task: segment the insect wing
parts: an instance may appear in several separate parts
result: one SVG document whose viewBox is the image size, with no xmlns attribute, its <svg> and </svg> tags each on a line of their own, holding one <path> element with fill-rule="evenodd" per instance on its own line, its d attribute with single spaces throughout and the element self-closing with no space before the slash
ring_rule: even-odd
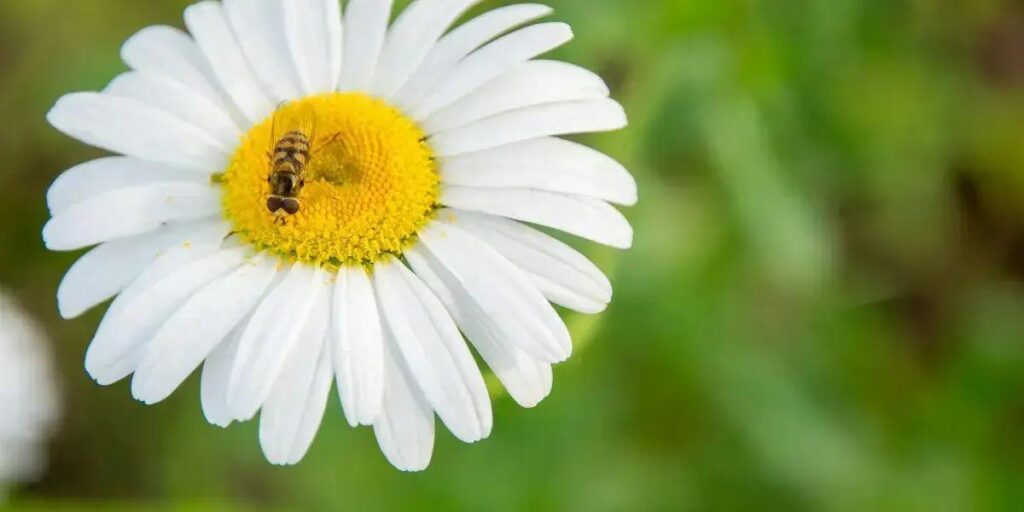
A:
<svg viewBox="0 0 1024 512">
<path fill-rule="evenodd" d="M 308 137 L 310 141 L 314 140 L 317 120 L 315 108 L 309 103 L 283 103 L 275 112 L 272 124 L 272 145 L 276 145 L 286 135 L 292 132 L 299 132 Z"/>
</svg>

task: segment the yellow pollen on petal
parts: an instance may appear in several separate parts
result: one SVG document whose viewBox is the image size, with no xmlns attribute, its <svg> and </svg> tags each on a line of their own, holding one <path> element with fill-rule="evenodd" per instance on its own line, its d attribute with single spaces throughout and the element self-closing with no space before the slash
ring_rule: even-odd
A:
<svg viewBox="0 0 1024 512">
<path fill-rule="evenodd" d="M 429 219 L 438 206 L 439 178 L 431 150 L 426 144 L 423 132 L 407 117 L 382 101 L 357 93 L 331 93 L 293 101 L 282 106 L 278 119 L 313 111 L 311 154 L 303 172 L 304 184 L 294 196 L 300 201 L 300 210 L 294 215 L 268 211 L 267 202 L 271 189 L 268 179 L 272 171 L 273 134 L 274 116 L 255 126 L 247 133 L 219 181 L 223 188 L 223 208 L 237 235 L 262 250 L 273 253 L 289 261 L 302 261 L 332 268 L 348 265 L 373 263 L 386 254 L 399 254 Z"/>
</svg>

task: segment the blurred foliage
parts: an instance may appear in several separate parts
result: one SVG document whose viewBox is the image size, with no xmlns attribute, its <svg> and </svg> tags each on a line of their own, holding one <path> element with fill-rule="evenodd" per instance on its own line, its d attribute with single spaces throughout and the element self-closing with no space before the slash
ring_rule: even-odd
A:
<svg viewBox="0 0 1024 512">
<path fill-rule="evenodd" d="M 49 477 L 15 493 L 11 510 L 167 508 L 176 510 L 337 509 L 526 510 L 1024 510 L 1024 14 L 1013 0 L 556 0 L 556 18 L 573 24 L 578 38 L 556 56 L 599 70 L 632 117 L 629 130 L 585 139 L 626 163 L 640 181 L 641 203 L 627 212 L 636 229 L 636 247 L 627 253 L 592 252 L 614 276 L 617 298 L 603 317 L 571 319 L 577 339 L 589 339 L 588 348 L 557 369 L 554 394 L 533 411 L 521 410 L 505 398 L 497 398 L 495 431 L 487 441 L 467 447 L 440 431 L 433 464 L 424 474 L 401 474 L 385 463 L 369 429 L 351 430 L 333 403 L 310 455 L 296 468 L 275 468 L 263 461 L 253 424 L 219 430 L 203 421 L 195 378 L 165 403 L 147 408 L 133 401 L 125 383 L 100 389 L 81 370 L 84 351 L 101 311 L 72 322 L 57 319 L 55 286 L 76 255 L 47 253 L 40 243 L 45 189 L 59 171 L 99 154 L 58 134 L 44 123 L 45 110 L 64 92 L 99 88 L 124 68 L 118 60 L 119 43 L 141 26 L 160 23 L 179 25 L 183 0 L 147 2 L 128 0 L 0 0 L 0 115 L 3 119 L 0 277 L 44 323 L 56 342 L 68 412 L 52 450 Z"/>
</svg>

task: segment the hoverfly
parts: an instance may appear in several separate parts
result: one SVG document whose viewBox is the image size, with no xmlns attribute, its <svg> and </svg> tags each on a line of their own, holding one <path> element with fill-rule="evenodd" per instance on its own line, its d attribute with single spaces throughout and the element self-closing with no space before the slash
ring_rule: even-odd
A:
<svg viewBox="0 0 1024 512">
<path fill-rule="evenodd" d="M 275 112 L 272 122 L 270 151 L 268 155 L 270 163 L 270 172 L 268 178 L 270 189 L 266 204 L 268 210 L 272 213 L 283 211 L 289 215 L 295 215 L 300 209 L 301 205 L 298 195 L 305 183 L 305 171 L 310 160 L 315 153 L 337 138 L 337 134 L 320 146 L 314 149 L 312 145 L 315 140 L 317 119 L 314 107 L 307 103 L 295 108 L 288 108 L 283 102 Z"/>
</svg>

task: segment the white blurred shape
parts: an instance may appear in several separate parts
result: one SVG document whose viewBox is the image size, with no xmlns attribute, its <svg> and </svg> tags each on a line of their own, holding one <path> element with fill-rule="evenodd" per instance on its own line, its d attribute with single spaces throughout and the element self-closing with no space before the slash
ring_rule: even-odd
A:
<svg viewBox="0 0 1024 512">
<path fill-rule="evenodd" d="M 39 327 L 14 301 L 10 295 L 0 288 L 0 499 L 2 499 L 4 488 L 12 484 L 30 481 L 39 478 L 45 468 L 45 444 L 57 422 L 59 411 L 57 388 L 48 341 Z"/>
</svg>

